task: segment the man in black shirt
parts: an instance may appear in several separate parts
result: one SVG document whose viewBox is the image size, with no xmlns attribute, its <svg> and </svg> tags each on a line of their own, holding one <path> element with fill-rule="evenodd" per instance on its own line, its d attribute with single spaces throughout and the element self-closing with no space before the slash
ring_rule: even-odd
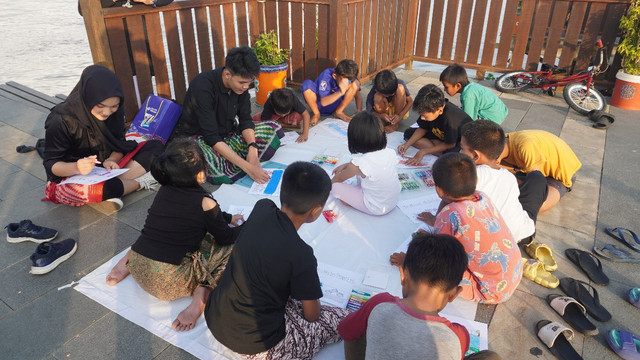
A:
<svg viewBox="0 0 640 360">
<path fill-rule="evenodd" d="M 322 296 L 313 249 L 300 238 L 297 231 L 303 223 L 313 222 L 320 216 L 332 185 L 325 171 L 313 163 L 297 162 L 290 165 L 284 172 L 281 188 L 282 211 L 271 200 L 265 199 L 258 201 L 239 235 L 220 283 L 211 293 L 204 312 L 208 327 L 216 339 L 231 350 L 244 355 L 259 355 L 268 358 L 310 358 L 326 344 L 338 341 L 337 326 L 348 310 L 327 306 L 321 306 L 319 300 Z"/>
<path fill-rule="evenodd" d="M 202 72 L 191 81 L 183 103 L 183 112 L 174 130 L 172 138 L 180 136 L 194 136 L 206 155 L 212 183 L 217 184 L 235 182 L 247 174 L 255 181 L 263 183 L 269 180 L 269 174 L 261 167 L 260 160 L 265 161 L 271 158 L 280 144 L 280 139 L 284 134 L 278 122 L 268 121 L 253 125 L 251 115 L 250 95 L 247 91 L 261 68 L 254 51 L 247 46 L 232 48 L 227 54 L 224 67 Z"/>
</svg>

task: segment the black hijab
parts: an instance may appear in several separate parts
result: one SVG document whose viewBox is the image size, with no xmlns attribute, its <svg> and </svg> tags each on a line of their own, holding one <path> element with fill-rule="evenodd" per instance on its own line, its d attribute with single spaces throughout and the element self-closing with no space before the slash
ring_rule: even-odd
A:
<svg viewBox="0 0 640 360">
<path fill-rule="evenodd" d="M 79 138 L 84 146 L 99 149 L 98 160 L 103 161 L 114 151 L 126 154 L 134 150 L 137 145 L 135 141 L 125 141 L 124 136 L 125 119 L 124 114 L 124 97 L 120 81 L 112 71 L 105 67 L 97 65 L 91 65 L 84 70 L 78 83 L 71 92 L 65 101 L 52 108 L 52 115 L 57 115 L 61 117 L 71 134 Z M 111 97 L 117 97 L 121 100 L 117 111 L 104 121 L 100 121 L 91 114 L 91 109 L 102 101 Z"/>
</svg>

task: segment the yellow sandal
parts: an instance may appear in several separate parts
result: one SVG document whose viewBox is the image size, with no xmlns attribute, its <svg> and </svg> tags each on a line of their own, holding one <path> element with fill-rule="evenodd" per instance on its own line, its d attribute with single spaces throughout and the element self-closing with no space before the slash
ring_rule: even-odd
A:
<svg viewBox="0 0 640 360">
<path fill-rule="evenodd" d="M 549 271 L 555 271 L 558 267 L 557 263 L 553 257 L 551 249 L 547 245 L 535 242 L 530 242 L 525 248 L 526 253 L 534 259 L 539 261 L 544 265 L 544 270 Z"/>
<path fill-rule="evenodd" d="M 536 283 L 548 288 L 556 288 L 559 284 L 559 279 L 552 274 L 544 269 L 544 265 L 540 261 L 536 260 L 529 260 L 524 263 L 523 269 L 523 276 L 528 279 Z"/>
</svg>

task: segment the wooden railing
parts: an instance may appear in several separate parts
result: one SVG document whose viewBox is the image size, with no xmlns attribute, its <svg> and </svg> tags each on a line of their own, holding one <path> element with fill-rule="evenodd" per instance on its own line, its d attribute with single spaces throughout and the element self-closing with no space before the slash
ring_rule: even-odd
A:
<svg viewBox="0 0 640 360">
<path fill-rule="evenodd" d="M 290 49 L 288 85 L 298 86 L 305 79 L 315 79 L 320 72 L 345 58 L 351 58 L 360 66 L 360 80 L 365 83 L 381 70 L 405 64 L 410 67 L 413 60 L 444 64 L 457 62 L 468 68 L 499 72 L 524 68 L 535 69 L 541 61 L 553 64 L 559 58 L 559 66 L 580 70 L 585 69 L 594 49 L 596 39 L 601 38 L 611 51 L 618 32 L 618 22 L 628 6 L 628 0 L 298 0 L 184 0 L 156 9 L 145 6 L 101 9 L 96 0 L 80 0 L 94 62 L 106 65 L 115 71 L 122 82 L 127 99 L 138 99 L 125 102 L 127 118 L 131 119 L 137 110 L 141 100 L 151 93 L 182 102 L 190 81 L 201 71 L 223 66 L 226 52 L 232 47 L 251 44 L 262 31 L 278 30 L 280 47 Z"/>
</svg>

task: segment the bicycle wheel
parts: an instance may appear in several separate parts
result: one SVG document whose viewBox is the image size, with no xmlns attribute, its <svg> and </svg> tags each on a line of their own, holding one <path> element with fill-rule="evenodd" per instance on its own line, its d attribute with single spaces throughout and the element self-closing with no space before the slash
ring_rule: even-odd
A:
<svg viewBox="0 0 640 360">
<path fill-rule="evenodd" d="M 580 114 L 585 115 L 592 110 L 604 110 L 606 103 L 604 97 L 600 92 L 593 88 L 589 89 L 583 82 L 576 82 L 566 85 L 563 92 L 563 96 L 568 105 Z"/>
<path fill-rule="evenodd" d="M 528 88 L 532 86 L 533 80 L 533 73 L 524 71 L 515 71 L 506 73 L 498 78 L 495 82 L 495 88 L 502 92 L 508 93 L 512 93 L 520 91 Z"/>
</svg>

